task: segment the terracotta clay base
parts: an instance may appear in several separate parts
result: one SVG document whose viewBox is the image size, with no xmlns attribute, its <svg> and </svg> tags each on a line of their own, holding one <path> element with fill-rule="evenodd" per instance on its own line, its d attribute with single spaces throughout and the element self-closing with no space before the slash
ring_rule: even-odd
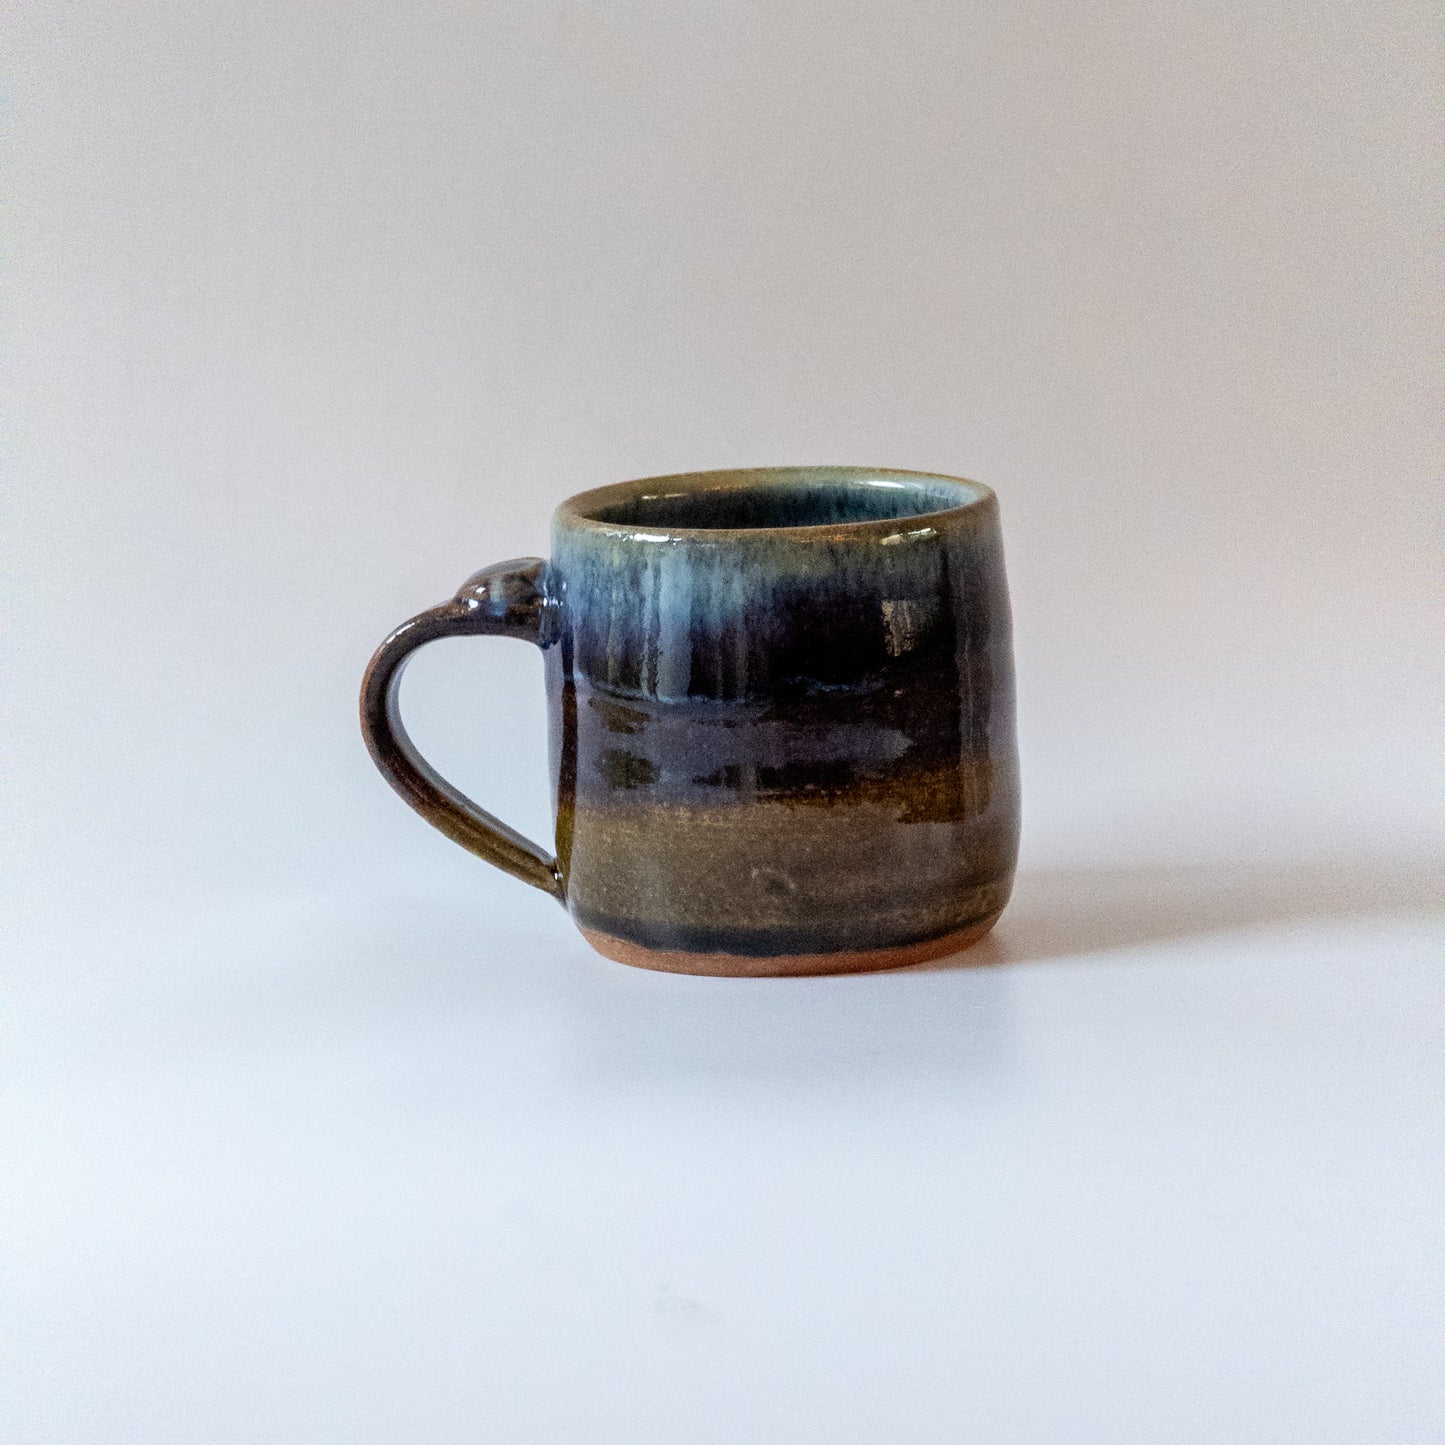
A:
<svg viewBox="0 0 1445 1445">
<path fill-rule="evenodd" d="M 591 946 L 609 959 L 636 967 L 685 974 L 736 977 L 771 977 L 838 974 L 899 968 L 935 960 L 968 948 L 990 933 L 1000 914 L 996 913 L 975 925 L 940 937 L 908 945 L 866 951 L 760 956 L 719 953 L 699 953 L 650 949 L 612 935 L 581 928 L 581 932 Z"/>
</svg>

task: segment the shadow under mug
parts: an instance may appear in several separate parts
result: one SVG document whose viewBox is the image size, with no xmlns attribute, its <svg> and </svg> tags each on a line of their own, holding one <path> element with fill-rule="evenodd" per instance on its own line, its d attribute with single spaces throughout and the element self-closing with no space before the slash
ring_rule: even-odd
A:
<svg viewBox="0 0 1445 1445">
<path fill-rule="evenodd" d="M 651 968 L 717 975 L 813 974 L 899 966 L 948 955 L 985 936 L 1008 900 L 1017 853 L 1020 806 L 1009 610 L 996 497 L 986 486 L 945 476 L 865 468 L 815 467 L 693 473 L 605 486 L 565 501 L 554 514 L 551 560 L 517 559 L 476 572 L 449 601 L 404 623 L 381 645 L 365 674 L 361 727 L 375 764 L 408 803 L 461 846 L 563 902 L 590 943 L 607 957 Z M 398 711 L 399 676 L 411 651 L 436 637 L 473 634 L 521 637 L 544 650 L 556 832 L 554 857 L 470 801 L 430 768 L 407 738 Z"/>
</svg>

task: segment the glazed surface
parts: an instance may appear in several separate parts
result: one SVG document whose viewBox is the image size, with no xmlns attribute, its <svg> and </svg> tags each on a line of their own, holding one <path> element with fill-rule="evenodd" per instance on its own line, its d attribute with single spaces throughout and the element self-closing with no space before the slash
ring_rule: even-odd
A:
<svg viewBox="0 0 1445 1445">
<path fill-rule="evenodd" d="M 558 861 L 569 908 L 584 930 L 648 951 L 778 960 L 908 949 L 977 928 L 1007 902 L 1017 845 L 1019 804 L 1008 608 L 996 503 L 987 489 L 948 479 L 842 468 L 669 477 L 583 495 L 556 517 L 550 586 L 558 602 L 559 636 L 547 650 Z"/>
</svg>

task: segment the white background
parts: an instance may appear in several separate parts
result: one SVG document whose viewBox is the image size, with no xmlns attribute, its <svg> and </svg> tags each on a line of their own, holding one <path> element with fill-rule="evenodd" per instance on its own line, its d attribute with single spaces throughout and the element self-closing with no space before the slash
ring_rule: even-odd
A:
<svg viewBox="0 0 1445 1445">
<path fill-rule="evenodd" d="M 1437 469 L 1430 317 L 1430 9 L 1405 3 L 1024 4 L 172 3 L 49 0 L 13 11 L 7 104 L 10 442 L 5 527 L 5 940 L 0 1249 L 0 1440 L 34 1442 L 1028 1442 L 1432 1442 L 1442 1436 L 1441 943 L 1431 872 L 1440 847 Z M 359 673 L 379 637 L 488 561 L 545 550 L 550 508 L 580 488 L 668 470 L 809 461 L 891 465 L 977 476 L 1000 492 L 1016 615 L 1027 832 L 1017 903 L 967 965 L 817 982 L 724 982 L 637 974 L 593 957 L 550 901 L 488 871 L 409 814 L 369 768 L 353 717 Z M 548 834 L 539 659 L 515 643 L 438 643 L 407 674 L 412 730 L 445 772 L 537 838 Z"/>
</svg>

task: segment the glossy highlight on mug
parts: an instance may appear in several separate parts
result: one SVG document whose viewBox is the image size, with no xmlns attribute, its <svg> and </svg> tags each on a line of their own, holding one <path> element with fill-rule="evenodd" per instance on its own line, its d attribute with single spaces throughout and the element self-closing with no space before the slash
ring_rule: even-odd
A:
<svg viewBox="0 0 1445 1445">
<path fill-rule="evenodd" d="M 510 832 L 473 842 L 466 818 L 494 821 L 429 773 L 408 789 L 414 751 L 388 752 L 401 655 L 371 683 L 368 737 L 379 764 L 405 796 L 459 841 L 560 897 L 598 951 L 632 963 L 687 972 L 763 975 L 899 966 L 965 947 L 988 930 L 1008 899 L 1017 849 L 1019 806 L 1009 614 L 996 501 L 988 488 L 949 477 L 856 468 L 787 468 L 688 474 L 602 488 L 565 502 L 554 517 L 552 562 L 507 564 L 530 578 L 490 627 L 533 639 L 545 650 L 556 830 L 555 860 Z"/>
</svg>

